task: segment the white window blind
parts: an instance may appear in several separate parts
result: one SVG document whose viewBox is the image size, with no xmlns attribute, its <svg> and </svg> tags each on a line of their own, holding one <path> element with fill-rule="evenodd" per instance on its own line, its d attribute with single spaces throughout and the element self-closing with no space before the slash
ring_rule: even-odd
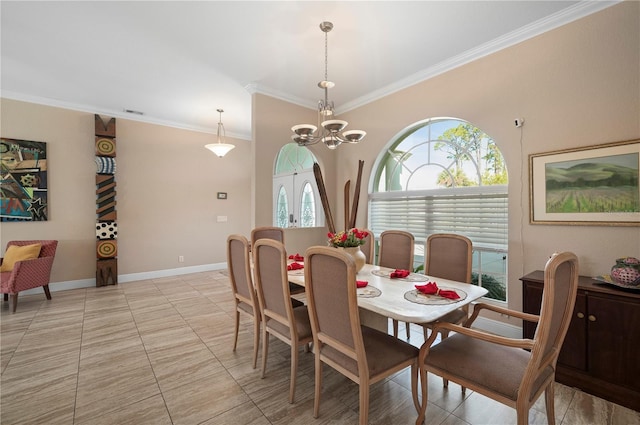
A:
<svg viewBox="0 0 640 425">
<path fill-rule="evenodd" d="M 475 246 L 490 249 L 507 250 L 508 206 L 507 186 L 499 185 L 440 190 L 382 192 L 369 194 L 369 227 L 378 236 L 383 230 L 400 229 L 411 232 L 419 243 L 423 243 L 431 233 L 455 233 L 464 235 L 470 238 Z"/>
</svg>

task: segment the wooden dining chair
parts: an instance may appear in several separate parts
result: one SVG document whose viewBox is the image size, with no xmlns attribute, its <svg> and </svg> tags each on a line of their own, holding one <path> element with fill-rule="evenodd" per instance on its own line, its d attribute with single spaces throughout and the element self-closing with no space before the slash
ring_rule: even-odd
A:
<svg viewBox="0 0 640 425">
<path fill-rule="evenodd" d="M 381 233 L 379 241 L 379 247 L 378 266 L 383 267 L 407 270 L 413 273 L 414 249 L 415 240 L 413 234 L 405 231 L 393 230 L 388 230 Z M 393 326 L 393 333 L 397 338 L 398 332 L 398 321 L 394 319 L 392 322 Z M 406 334 L 408 340 L 410 337 L 410 325 L 406 322 Z"/>
<path fill-rule="evenodd" d="M 289 402 L 294 403 L 299 347 L 304 346 L 308 349 L 308 345 L 312 340 L 312 336 L 307 306 L 303 305 L 294 308 L 292 304 L 287 273 L 287 256 L 284 245 L 280 242 L 269 239 L 258 239 L 254 247 L 254 269 L 256 286 L 263 325 L 262 330 L 263 340 L 262 363 L 262 378 L 265 377 L 270 334 L 291 346 L 291 368 Z"/>
<path fill-rule="evenodd" d="M 367 229 L 363 229 L 361 230 L 367 233 L 367 237 L 364 238 L 365 242 L 361 247 L 361 251 L 365 254 L 367 264 L 375 264 L 375 235 L 371 230 Z"/>
<path fill-rule="evenodd" d="M 449 234 L 441 233 L 429 235 L 425 243 L 425 261 L 424 274 L 431 278 L 440 278 L 467 283 L 471 283 L 472 275 L 472 241 L 465 236 L 456 234 Z M 462 324 L 468 317 L 469 305 L 465 305 L 464 307 L 457 309 L 437 321 L 445 321 L 451 323 Z M 432 324 L 423 324 L 424 332 L 424 339 L 426 340 L 428 336 L 427 330 L 432 328 Z M 445 329 L 441 333 L 442 338 L 446 338 L 449 334 Z"/>
<path fill-rule="evenodd" d="M 341 251 L 328 247 L 316 246 L 306 250 L 305 286 L 308 302 L 313 338 L 315 361 L 315 381 L 314 418 L 319 417 L 320 398 L 322 386 L 322 364 L 326 364 L 359 385 L 359 423 L 363 425 L 368 423 L 369 397 L 369 386 L 387 377 L 410 366 L 411 370 L 411 385 L 414 405 L 419 416 L 426 406 L 426 388 L 423 383 L 421 388 L 422 400 L 418 398 L 417 348 L 386 333 L 361 325 L 357 299 L 355 262 L 349 255 Z"/>
<path fill-rule="evenodd" d="M 254 324 L 254 339 L 253 368 L 257 368 L 257 356 L 259 347 L 260 329 L 260 317 L 258 300 L 252 279 L 251 267 L 250 246 L 248 240 L 242 235 L 232 234 L 227 239 L 227 262 L 235 306 L 235 322 L 233 352 L 236 352 L 239 331 L 240 313 L 242 313 L 252 316 Z"/>
<path fill-rule="evenodd" d="M 284 244 L 285 243 L 284 236 L 284 229 L 279 227 L 265 226 L 253 228 L 251 234 L 251 245 L 252 249 L 258 239 L 269 239 L 278 241 Z"/>
<path fill-rule="evenodd" d="M 468 388 L 492 399 L 516 409 L 517 425 L 528 425 L 529 410 L 544 391 L 548 424 L 555 424 L 554 407 L 554 384 L 557 359 L 573 313 L 578 285 L 578 260 L 574 253 L 564 252 L 552 256 L 547 262 L 545 268 L 541 311 L 539 316 L 484 303 L 477 304 L 471 316 L 463 326 L 449 323 L 435 323 L 431 334 L 420 350 L 420 378 L 426 382 L 427 373 L 435 374 Z M 508 338 L 469 328 L 484 309 L 538 324 L 533 339 Z M 456 333 L 433 346 L 437 333 L 444 330 Z M 415 424 L 423 424 L 425 412 L 421 412 Z"/>
<path fill-rule="evenodd" d="M 268 239 L 278 241 L 285 244 L 284 229 L 279 227 L 264 226 L 262 227 L 258 227 L 253 229 L 251 233 L 251 248 L 253 248 L 257 240 L 262 239 Z M 304 288 L 291 284 L 290 289 L 291 294 L 299 294 L 304 292 Z M 303 303 L 293 298 L 294 307 L 302 304 Z"/>
<path fill-rule="evenodd" d="M 430 235 L 425 243 L 425 261 L 424 274 L 430 277 L 447 279 L 471 284 L 472 270 L 472 241 L 463 235 L 442 233 Z M 433 328 L 433 324 L 439 322 L 445 322 L 457 324 L 462 324 L 468 319 L 469 311 L 469 304 L 457 309 L 440 318 L 437 322 L 422 324 L 425 342 L 428 338 L 428 330 Z M 442 340 L 450 334 L 448 330 L 444 329 L 440 331 Z M 448 380 L 443 378 L 443 386 L 448 387 Z M 461 391 L 465 391 L 464 385 Z"/>
</svg>

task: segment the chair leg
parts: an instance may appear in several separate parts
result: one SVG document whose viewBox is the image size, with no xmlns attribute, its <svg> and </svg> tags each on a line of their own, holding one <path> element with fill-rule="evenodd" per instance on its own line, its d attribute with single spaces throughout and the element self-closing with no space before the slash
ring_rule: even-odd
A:
<svg viewBox="0 0 640 425">
<path fill-rule="evenodd" d="M 517 401 L 516 400 L 516 405 L 517 425 L 528 425 L 529 408 L 530 408 L 528 400 L 524 397 L 519 397 Z"/>
<path fill-rule="evenodd" d="M 406 328 L 406 334 L 407 340 L 410 339 L 410 324 L 408 321 L 406 324 L 405 322 Z"/>
<path fill-rule="evenodd" d="M 318 418 L 319 414 L 320 400 L 320 396 L 322 384 L 322 363 L 320 359 L 319 347 L 315 347 L 315 353 L 314 357 L 315 365 L 315 387 L 314 406 L 314 410 L 313 417 Z"/>
<path fill-rule="evenodd" d="M 444 330 L 440 332 L 441 336 L 441 341 L 448 337 L 449 332 L 448 330 Z M 448 388 L 448 383 L 449 381 L 447 379 L 443 378 L 443 386 L 444 388 Z M 461 387 L 463 394 L 466 392 L 464 386 Z"/>
<path fill-rule="evenodd" d="M 295 341 L 291 341 L 291 366 L 290 387 L 289 402 L 294 404 L 296 382 L 298 361 L 298 347 Z"/>
<path fill-rule="evenodd" d="M 257 365 L 257 361 L 258 353 L 260 342 L 260 320 L 259 316 L 255 317 L 254 318 L 254 341 L 253 364 L 253 369 L 256 369 Z"/>
<path fill-rule="evenodd" d="M 44 285 L 43 288 L 47 299 L 50 300 L 51 300 L 51 296 L 50 291 L 48 283 L 47 285 Z"/>
<path fill-rule="evenodd" d="M 232 351 L 235 352 L 236 350 L 238 338 L 239 330 L 239 316 L 240 314 L 236 306 L 235 317 L 235 323 L 234 338 L 234 342 Z"/>
<path fill-rule="evenodd" d="M 12 313 L 15 313 L 16 311 L 18 299 L 18 293 L 16 292 L 15 294 L 11 294 L 12 308 Z"/>
<path fill-rule="evenodd" d="M 398 321 L 394 319 L 392 320 L 393 330 L 393 336 L 397 338 L 398 334 Z"/>
<path fill-rule="evenodd" d="M 555 425 L 555 418 L 554 395 L 554 383 L 552 380 L 545 390 L 545 401 L 547 417 L 547 421 L 549 425 Z"/>
<path fill-rule="evenodd" d="M 427 393 L 429 386 L 427 382 L 427 371 L 422 367 L 418 361 L 418 373 L 420 381 L 420 387 L 422 390 L 422 404 L 418 413 L 418 417 L 416 420 L 416 425 L 423 425 L 427 411 L 427 401 L 429 397 L 428 393 Z"/>
<path fill-rule="evenodd" d="M 7 293 L 5 293 L 4 296 L 4 301 L 8 301 L 9 297 L 8 299 L 9 294 Z"/>
<path fill-rule="evenodd" d="M 263 330 L 262 334 L 263 338 L 262 363 L 262 367 L 261 378 L 265 377 L 268 352 L 269 338 L 269 334 L 267 331 L 266 326 L 266 322 L 263 326 Z"/>
<path fill-rule="evenodd" d="M 370 389 L 369 386 L 369 380 L 365 378 L 359 382 L 359 399 L 360 397 L 359 406 L 360 411 L 359 414 L 359 425 L 368 425 L 369 396 Z"/>
</svg>

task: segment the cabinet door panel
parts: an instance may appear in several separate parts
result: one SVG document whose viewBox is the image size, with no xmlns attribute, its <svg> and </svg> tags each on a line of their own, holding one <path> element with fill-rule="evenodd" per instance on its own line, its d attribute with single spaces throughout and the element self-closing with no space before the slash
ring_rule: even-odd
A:
<svg viewBox="0 0 640 425">
<path fill-rule="evenodd" d="M 640 391 L 640 367 L 638 343 L 640 339 L 640 303 L 618 299 L 610 299 L 590 294 L 588 301 L 589 314 L 588 319 L 589 339 L 588 356 L 589 370 L 592 375 L 612 383 Z"/>
</svg>

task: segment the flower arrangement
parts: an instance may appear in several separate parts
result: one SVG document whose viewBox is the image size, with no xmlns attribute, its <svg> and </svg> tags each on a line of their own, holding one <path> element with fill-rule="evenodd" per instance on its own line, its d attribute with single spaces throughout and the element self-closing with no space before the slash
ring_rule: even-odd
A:
<svg viewBox="0 0 640 425">
<path fill-rule="evenodd" d="M 334 233 L 329 232 L 328 235 L 329 240 L 328 241 L 329 245 L 336 247 L 357 247 L 365 243 L 365 238 L 370 234 L 366 231 L 361 230 L 356 228 L 352 228 L 347 231 L 341 231 Z"/>
</svg>

